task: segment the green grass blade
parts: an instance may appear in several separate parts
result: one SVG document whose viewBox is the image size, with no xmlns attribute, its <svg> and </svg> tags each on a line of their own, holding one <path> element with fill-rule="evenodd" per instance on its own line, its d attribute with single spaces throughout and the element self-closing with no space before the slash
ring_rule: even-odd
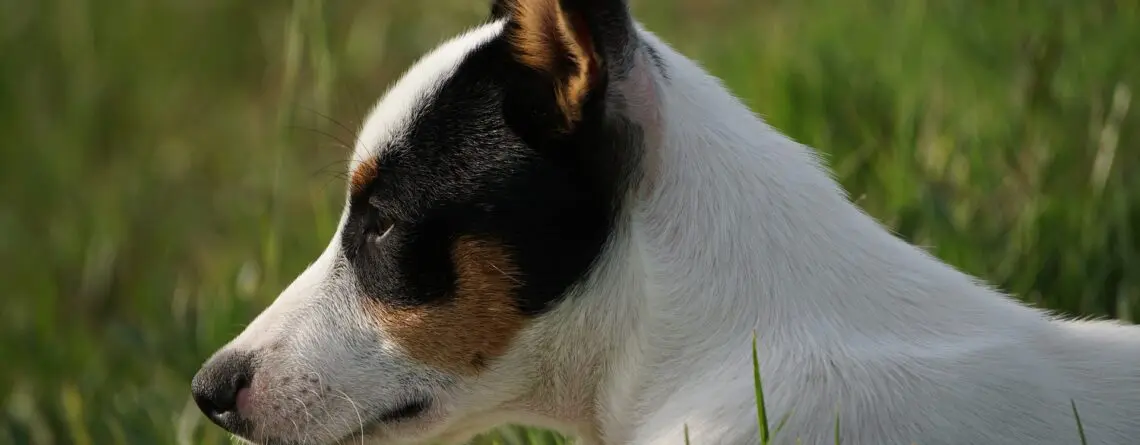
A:
<svg viewBox="0 0 1140 445">
<path fill-rule="evenodd" d="M 834 432 L 834 439 L 835 445 L 841 445 L 840 422 L 840 412 L 837 408 L 836 414 Z"/>
<path fill-rule="evenodd" d="M 752 341 L 752 352 L 753 372 L 756 402 L 759 427 L 760 441 L 762 445 L 767 445 L 770 440 L 767 417 L 758 358 L 757 341 L 757 335 L 754 329 Z"/>
<path fill-rule="evenodd" d="M 1079 436 L 1081 440 L 1081 445 L 1087 445 L 1087 440 L 1079 414 L 1079 413 L 1075 404 L 1075 400 L 1072 399 L 1070 400 L 1073 413 L 1076 420 Z"/>
<path fill-rule="evenodd" d="M 684 441 L 685 445 L 690 445 L 689 429 L 688 428 L 687 424 L 688 423 L 684 424 Z"/>
</svg>

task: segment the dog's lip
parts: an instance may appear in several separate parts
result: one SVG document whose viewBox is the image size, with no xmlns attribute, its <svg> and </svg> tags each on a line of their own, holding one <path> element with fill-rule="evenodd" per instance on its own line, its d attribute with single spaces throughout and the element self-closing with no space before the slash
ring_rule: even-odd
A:
<svg viewBox="0 0 1140 445">
<path fill-rule="evenodd" d="M 358 444 L 362 437 L 385 426 L 415 419 L 431 409 L 434 403 L 434 399 L 426 395 L 420 395 L 406 399 L 399 404 L 372 417 L 361 430 L 356 431 L 335 442 L 337 444 Z"/>
<path fill-rule="evenodd" d="M 431 397 L 421 396 L 410 398 L 392 408 L 382 412 L 373 418 L 373 423 L 394 423 L 415 418 L 427 411 L 433 403 Z"/>
<path fill-rule="evenodd" d="M 236 408 L 238 413 L 249 413 L 251 409 L 251 393 L 249 386 L 244 388 L 240 389 L 236 395 Z"/>
</svg>

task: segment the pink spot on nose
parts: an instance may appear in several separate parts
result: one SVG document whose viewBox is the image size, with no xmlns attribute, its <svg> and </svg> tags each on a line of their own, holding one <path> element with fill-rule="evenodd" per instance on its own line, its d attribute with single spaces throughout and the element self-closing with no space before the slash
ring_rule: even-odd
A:
<svg viewBox="0 0 1140 445">
<path fill-rule="evenodd" d="M 236 396 L 236 405 L 238 413 L 243 414 L 248 414 L 250 409 L 250 389 L 247 387 L 239 390 Z"/>
</svg>

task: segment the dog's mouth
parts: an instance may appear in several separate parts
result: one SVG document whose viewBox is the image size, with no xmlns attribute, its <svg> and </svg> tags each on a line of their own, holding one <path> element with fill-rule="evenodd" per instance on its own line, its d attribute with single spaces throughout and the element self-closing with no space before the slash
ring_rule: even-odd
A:
<svg viewBox="0 0 1140 445">
<path fill-rule="evenodd" d="M 350 434 L 335 442 L 339 445 L 353 445 L 361 443 L 362 438 L 376 432 L 386 426 L 412 420 L 420 416 L 429 410 L 433 403 L 431 398 L 424 396 L 420 396 L 408 400 L 371 418 L 362 429 Z"/>
<path fill-rule="evenodd" d="M 394 408 L 383 412 L 374 418 L 374 423 L 393 423 L 410 420 L 426 412 L 430 407 L 432 402 L 429 398 L 423 397 L 418 397 L 398 405 Z"/>
</svg>

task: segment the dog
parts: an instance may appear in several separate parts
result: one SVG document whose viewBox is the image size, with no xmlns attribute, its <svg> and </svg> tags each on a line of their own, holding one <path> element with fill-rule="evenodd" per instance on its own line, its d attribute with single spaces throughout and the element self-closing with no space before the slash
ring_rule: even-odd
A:
<svg viewBox="0 0 1140 445">
<path fill-rule="evenodd" d="M 852 203 L 812 150 L 769 127 L 703 69 L 642 27 L 623 0 L 498 0 L 491 3 L 488 19 L 423 56 L 382 97 L 364 123 L 355 144 L 343 213 L 329 245 L 244 331 L 208 359 L 190 383 L 194 400 L 213 422 L 247 441 L 267 445 L 460 443 L 506 422 L 555 429 L 588 444 L 681 444 L 724 444 L 759 444 L 751 343 L 755 335 L 768 414 L 783 424 L 770 443 L 832 444 L 837 433 L 848 444 L 1080 444 L 1074 405 L 1091 444 L 1140 444 L 1140 329 L 1112 321 L 1069 320 L 1022 304 L 900 239 Z"/>
</svg>

